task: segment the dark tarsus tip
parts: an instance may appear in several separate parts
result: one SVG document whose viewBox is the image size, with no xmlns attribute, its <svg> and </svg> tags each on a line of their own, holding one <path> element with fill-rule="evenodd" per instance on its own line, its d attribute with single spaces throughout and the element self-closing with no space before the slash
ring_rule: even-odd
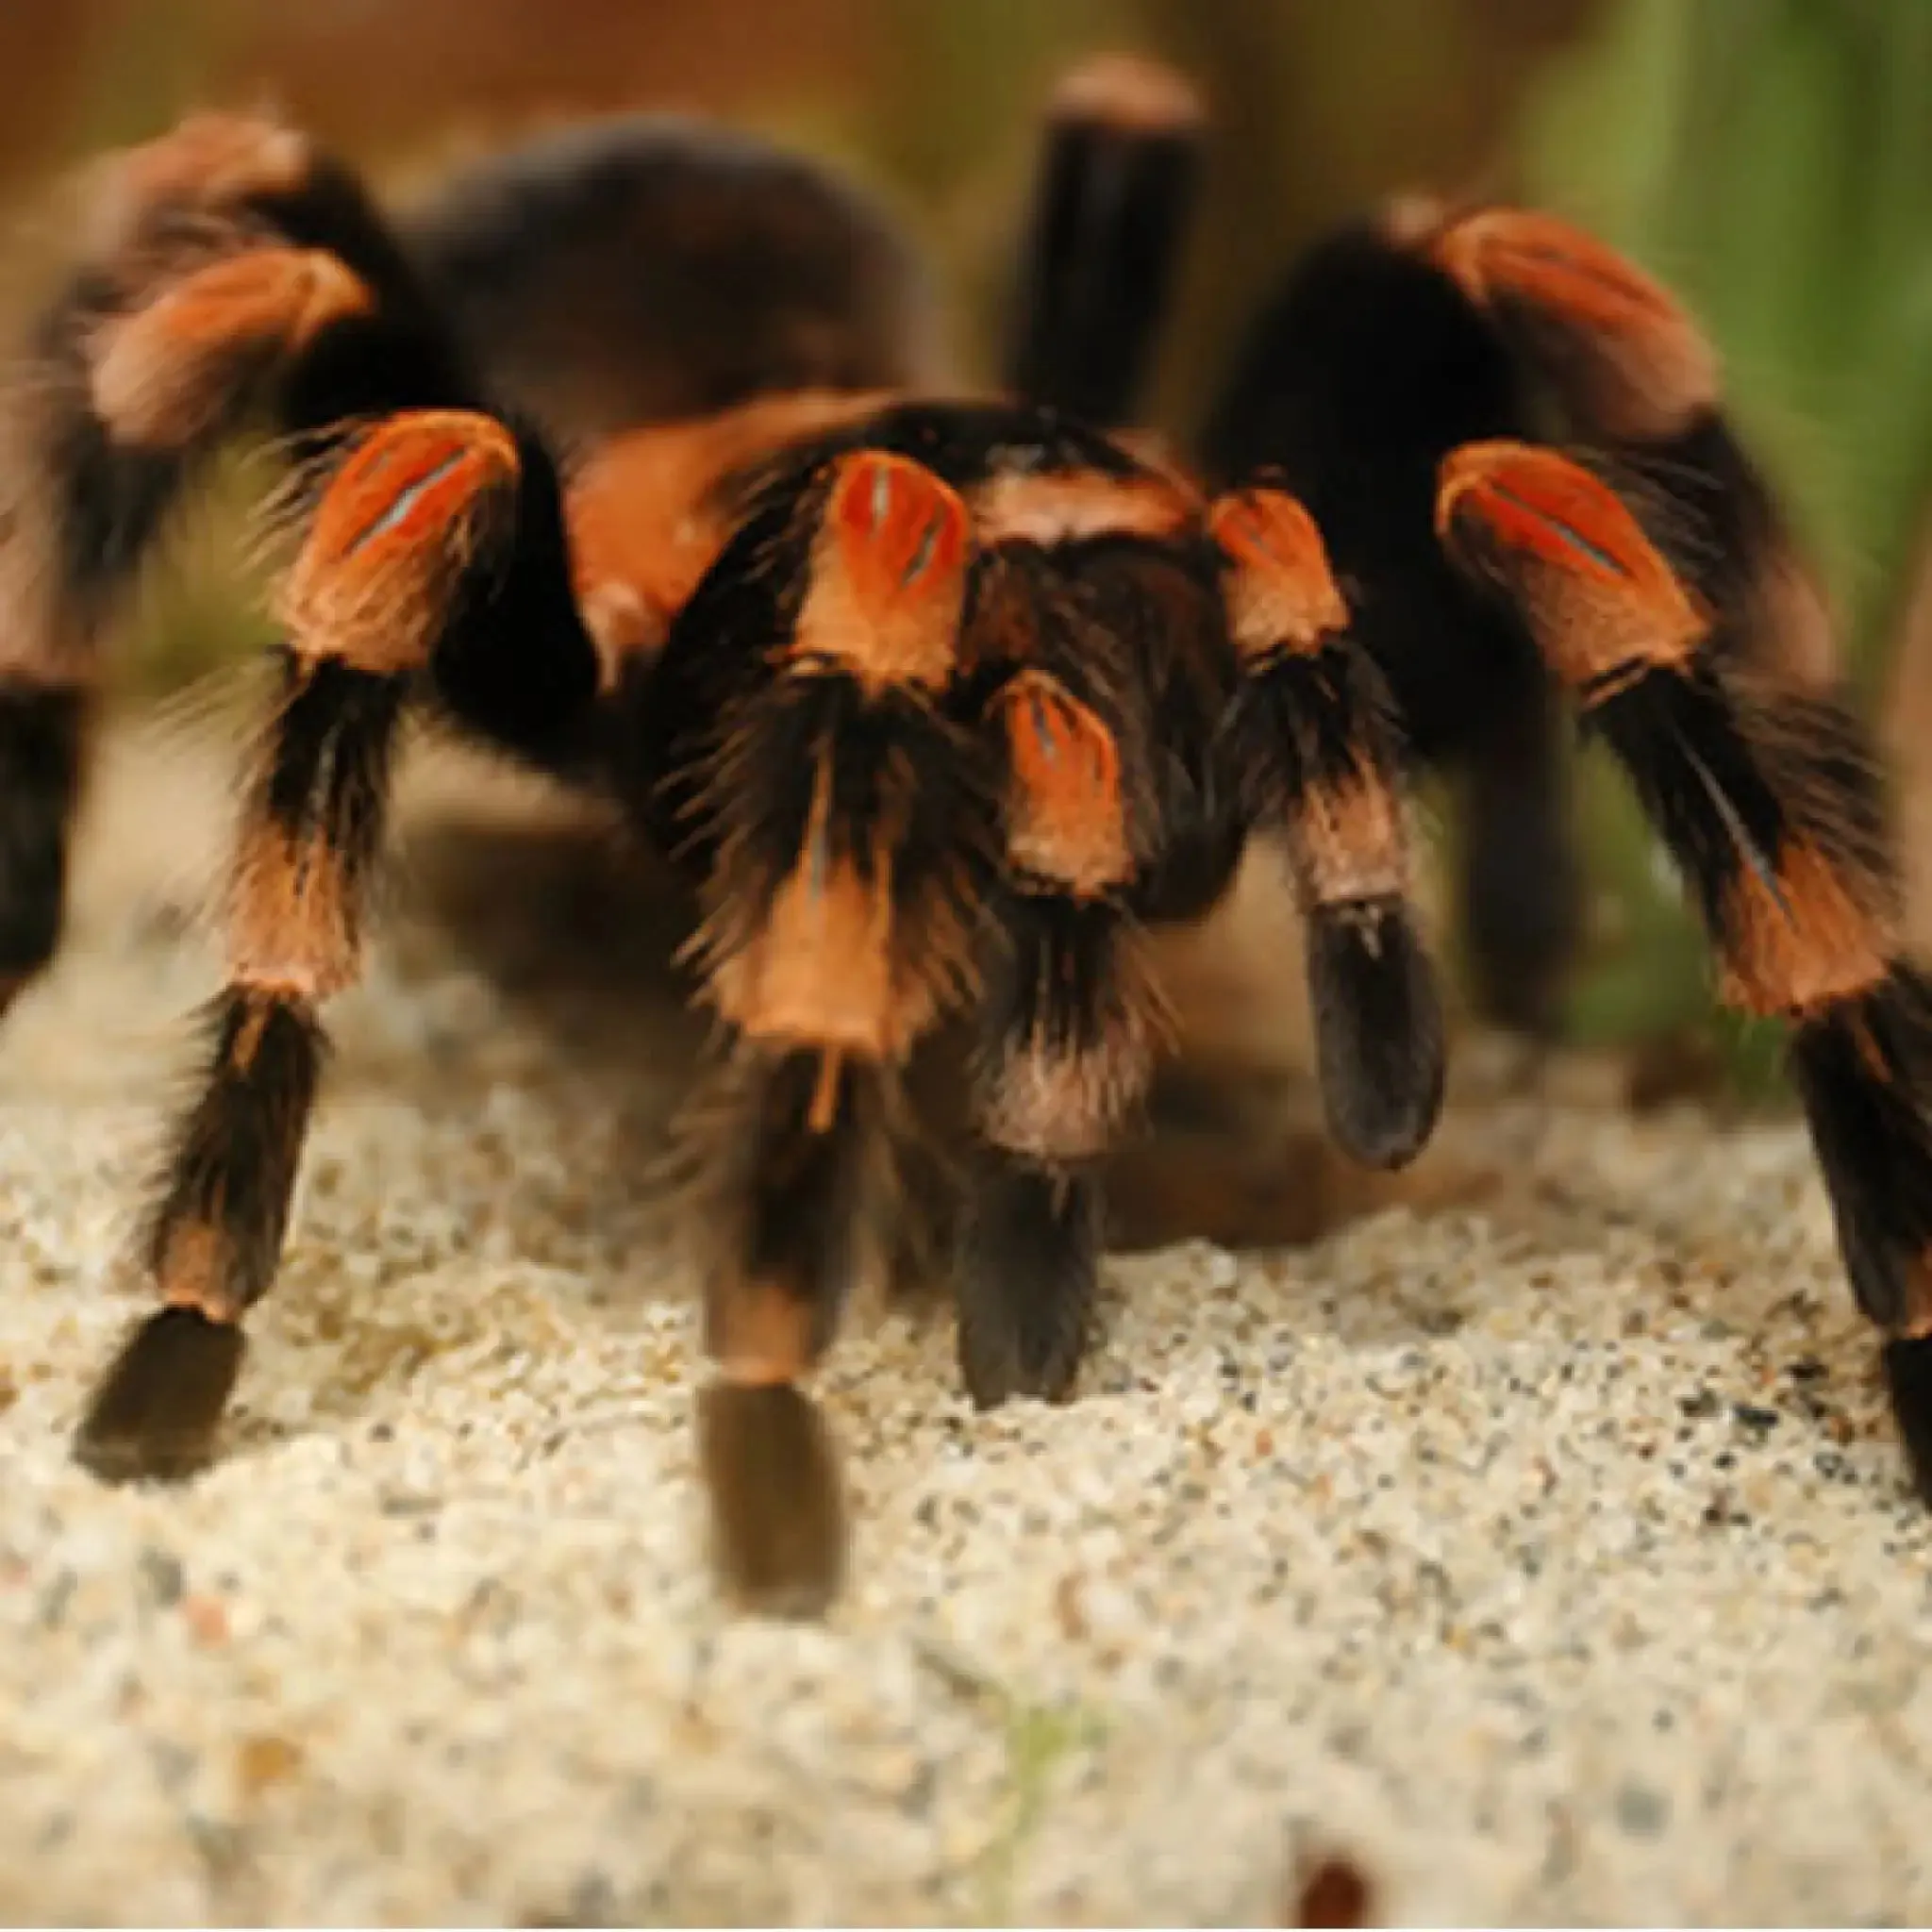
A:
<svg viewBox="0 0 1932 1932">
<path fill-rule="evenodd" d="M 88 694 L 73 689 L 45 690 L 0 677 L 0 791 L 8 800 L 4 826 L 0 826 L 0 976 L 17 991 L 45 965 L 57 948 L 64 909 L 69 826 L 76 803 L 83 755 Z"/>
<path fill-rule="evenodd" d="M 168 1307 L 146 1318 L 132 1333 L 102 1380 L 73 1441 L 75 1459 L 103 1480 L 181 1479 L 207 1466 L 225 1408 L 238 1378 L 246 1342 L 239 1324 L 214 1321 L 195 1307 Z"/>
<path fill-rule="evenodd" d="M 1858 1306 L 1870 1320 L 1890 1329 L 1908 1320 L 1911 1280 L 1932 1247 L 1932 1127 L 1923 1096 L 1932 1089 L 1932 982 L 1918 969 L 1900 965 L 1866 992 L 1824 1009 L 1800 1025 L 1790 1041 L 1790 1068 L 1807 1114 L 1817 1158 L 1832 1205 L 1842 1259 Z"/>
<path fill-rule="evenodd" d="M 982 1410 L 1022 1395 L 1060 1402 L 1071 1395 L 1088 1337 L 1101 1248 L 1098 1183 L 1088 1174 L 1036 1166 L 990 1150 L 975 1174 L 962 1222 L 957 1271 L 958 1359 L 967 1392 Z"/>
<path fill-rule="evenodd" d="M 698 1450 L 712 1517 L 713 1556 L 721 1583 L 731 1597 L 754 1614 L 807 1620 L 823 1615 L 840 1592 L 845 1573 L 847 1535 L 841 1481 L 836 1451 L 823 1416 L 811 1400 L 791 1384 L 746 1385 L 717 1381 L 700 1391 L 697 1408 Z"/>
<path fill-rule="evenodd" d="M 1390 900 L 1314 907 L 1307 920 L 1307 972 L 1317 1028 L 1319 1066 L 1329 1128 L 1345 1152 L 1373 1167 L 1396 1168 L 1412 1159 L 1427 1141 L 1439 1117 L 1444 1088 L 1443 1016 L 1433 967 L 1405 905 Z"/>
<path fill-rule="evenodd" d="M 1915 1489 L 1923 1500 L 1932 1505 L 1932 1337 L 1889 1339 L 1882 1350 L 1883 1368 L 1896 1423 Z"/>
</svg>

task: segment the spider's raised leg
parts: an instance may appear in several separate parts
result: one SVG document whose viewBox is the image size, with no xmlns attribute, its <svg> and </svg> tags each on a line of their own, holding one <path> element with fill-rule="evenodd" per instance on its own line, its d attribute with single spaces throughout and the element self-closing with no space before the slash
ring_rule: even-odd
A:
<svg viewBox="0 0 1932 1932">
<path fill-rule="evenodd" d="M 1166 313 L 1193 202 L 1201 158 L 1202 106 L 1192 88 L 1175 72 L 1138 58 L 1106 55 L 1075 68 L 1061 80 L 1049 106 L 1046 137 L 1023 245 L 1006 381 L 1015 395 L 1058 408 L 1097 428 L 1133 424 L 1152 353 Z"/>
<path fill-rule="evenodd" d="M 1762 631 L 1768 616 L 1814 607 L 1762 595 L 1761 585 L 1795 572 L 1788 558 L 1733 553 L 1721 578 L 1708 567 L 1694 597 L 1665 550 L 1676 506 L 1663 502 L 1655 534 L 1601 478 L 1550 450 L 1494 442 L 1457 451 L 1444 466 L 1439 513 L 1448 549 L 1474 573 L 1498 580 L 1527 617 L 1554 672 L 1623 766 L 1682 874 L 1720 956 L 1724 996 L 1741 1010 L 1790 1022 L 1791 1067 L 1833 1206 L 1843 1259 L 1860 1307 L 1889 1336 L 1885 1357 L 1900 1427 L 1921 1488 L 1932 1494 L 1932 984 L 1899 953 L 1891 843 L 1874 750 L 1851 708 L 1790 639 Z"/>
<path fill-rule="evenodd" d="M 1230 724 L 1228 757 L 1251 821 L 1285 832 L 1307 928 L 1307 967 L 1324 1099 L 1332 1130 L 1345 1150 L 1376 1166 L 1396 1167 L 1417 1154 L 1435 1124 L 1443 1093 L 1444 1052 L 1440 996 L 1410 899 L 1410 852 L 1395 730 L 1387 691 L 1372 660 L 1355 644 L 1318 529 L 1303 506 L 1277 489 L 1249 489 L 1225 495 L 1214 506 L 1209 527 L 1224 559 L 1228 623 L 1243 675 Z"/>
<path fill-rule="evenodd" d="M 350 175 L 287 127 L 208 117 L 114 161 L 94 188 L 81 260 L 37 323 L 25 369 L 0 401 L 8 488 L 0 536 L 0 977 L 16 987 L 53 956 L 60 923 L 69 828 L 105 632 L 205 457 L 257 416 L 319 460 L 350 427 L 402 408 L 477 408 L 485 404 L 376 214 Z M 585 665 L 566 652 L 504 668 L 516 647 L 501 640 L 471 657 L 454 705 L 472 697 L 508 739 L 547 756 L 551 728 L 584 712 Z M 543 594 L 568 608 L 568 577 L 549 573 Z M 526 488 L 556 488 L 547 466 Z"/>
<path fill-rule="evenodd" d="M 1451 448 L 1478 439 L 1532 434 L 1532 397 L 1518 358 L 1487 316 L 1414 239 L 1427 218 L 1407 207 L 1322 242 L 1303 255 L 1256 321 L 1201 437 L 1205 467 L 1224 486 L 1269 475 L 1312 514 L 1350 603 L 1350 632 L 1392 691 L 1409 757 L 1457 772 L 1461 784 L 1459 901 L 1463 937 L 1479 1006 L 1494 1019 L 1541 1034 L 1557 1026 L 1565 974 L 1580 928 L 1581 881 L 1572 836 L 1567 739 L 1549 681 L 1516 613 L 1474 594 L 1443 559 L 1432 529 L 1437 466 Z"/>
<path fill-rule="evenodd" d="M 698 958 L 724 1033 L 719 1074 L 699 1104 L 706 1191 L 706 1342 L 717 1374 L 700 1399 L 700 1433 L 719 1568 L 733 1593 L 761 1608 L 795 1613 L 819 1609 L 837 1590 L 845 1554 L 837 1467 L 816 1412 L 798 1387 L 832 1337 L 842 1303 L 870 1257 L 900 1069 L 915 1042 L 961 989 L 968 959 L 974 813 L 968 749 L 941 708 L 955 672 L 970 545 L 966 507 L 941 479 L 905 457 L 860 449 L 827 461 L 817 477 L 780 485 L 749 517 L 675 623 L 644 698 L 643 725 L 658 735 L 643 762 L 669 778 L 657 795 L 679 801 L 681 822 L 669 824 L 705 874 Z"/>
<path fill-rule="evenodd" d="M 515 574 L 510 546 L 520 491 L 521 454 L 510 433 L 491 418 L 445 410 L 393 416 L 353 443 L 325 486 L 280 601 L 287 630 L 281 700 L 242 815 L 228 910 L 229 985 L 213 1008 L 214 1044 L 202 1092 L 180 1124 L 142 1254 L 164 1307 L 139 1325 L 104 1379 L 77 1435 L 76 1452 L 95 1472 L 114 1477 L 183 1474 L 205 1461 L 242 1357 L 242 1316 L 272 1285 L 323 1057 L 320 1004 L 358 976 L 365 886 L 381 844 L 394 738 L 410 691 L 441 652 L 461 655 L 466 628 L 491 602 L 483 588 Z"/>
</svg>

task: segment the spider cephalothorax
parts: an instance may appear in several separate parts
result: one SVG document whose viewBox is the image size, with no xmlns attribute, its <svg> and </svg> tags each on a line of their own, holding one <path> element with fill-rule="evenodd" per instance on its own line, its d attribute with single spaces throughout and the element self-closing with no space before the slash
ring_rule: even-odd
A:
<svg viewBox="0 0 1932 1932">
<path fill-rule="evenodd" d="M 1461 759 L 1474 783 L 1468 921 L 1491 1007 L 1537 1024 L 1568 944 L 1567 882 L 1549 710 L 1564 695 L 1624 763 L 1705 918 L 1735 1003 L 1785 1020 L 1855 1291 L 1883 1329 L 1900 1418 L 1922 1472 L 1929 1454 L 1932 1165 L 1926 987 L 1897 957 L 1887 829 L 1862 732 L 1834 690 L 1824 614 L 1718 403 L 1713 357 L 1669 296 L 1586 235 L 1535 213 L 1404 208 L 1306 257 L 1254 332 L 1190 475 L 1123 437 L 1184 223 L 1199 125 L 1184 88 L 1142 68 L 1101 63 L 1058 97 L 1005 400 L 932 393 L 919 275 L 887 225 L 847 191 L 796 161 L 684 127 L 635 123 L 510 157 L 393 227 L 346 172 L 285 127 L 210 118 L 119 159 L 97 183 L 86 257 L 38 325 L 36 366 L 8 400 L 8 517 L 0 537 L 0 954 L 16 984 L 52 957 L 98 635 L 199 458 L 258 419 L 297 450 L 278 708 L 242 813 L 209 1065 L 148 1224 L 144 1258 L 164 1307 L 135 1329 L 80 1426 L 79 1453 L 106 1474 L 178 1474 L 205 1459 L 240 1366 L 242 1316 L 275 1276 L 322 1054 L 321 1002 L 354 979 L 398 724 L 413 704 L 570 784 L 609 795 L 690 879 L 700 913 L 692 958 L 719 1046 L 702 1112 L 707 1351 L 699 1432 L 725 1576 L 753 1602 L 809 1607 L 836 1588 L 843 1551 L 836 1470 L 801 1390 L 890 1207 L 908 1065 L 943 1034 L 973 1041 L 952 1266 L 964 1380 L 978 1402 L 1072 1389 L 1102 1242 L 1096 1162 L 1137 1112 L 1163 1036 L 1142 930 L 1203 916 L 1224 894 L 1250 834 L 1277 842 L 1298 887 L 1330 1124 L 1361 1159 L 1400 1164 L 1428 1137 L 1442 1093 L 1441 1021 L 1410 902 L 1405 763 Z"/>
</svg>

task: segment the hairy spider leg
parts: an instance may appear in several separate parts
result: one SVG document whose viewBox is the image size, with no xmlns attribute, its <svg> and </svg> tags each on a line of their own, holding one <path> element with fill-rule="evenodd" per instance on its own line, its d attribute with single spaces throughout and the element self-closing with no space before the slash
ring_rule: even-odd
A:
<svg viewBox="0 0 1932 1932">
<path fill-rule="evenodd" d="M 1006 378 L 1011 392 L 1103 428 L 1131 425 L 1137 419 L 1149 365 L 1167 315 L 1199 184 L 1204 131 L 1203 105 L 1191 85 L 1174 71 L 1138 57 L 1108 54 L 1085 62 L 1063 76 L 1049 102 L 1045 139 L 1022 244 Z"/>
<path fill-rule="evenodd" d="M 812 1614 L 838 1591 L 847 1541 L 835 1456 L 818 1413 L 798 1387 L 833 1338 L 841 1307 L 879 1245 L 900 1070 L 916 1043 L 967 989 L 973 802 L 948 782 L 967 762 L 943 702 L 954 676 L 972 541 L 965 504 L 939 476 L 906 456 L 863 447 L 841 453 L 765 491 L 675 620 L 643 701 L 669 751 L 661 763 L 683 822 L 672 828 L 700 877 L 704 919 L 692 950 L 720 1028 L 716 1071 L 698 1096 L 707 1348 L 716 1371 L 699 1399 L 700 1441 L 720 1575 L 738 1599 L 768 1612 Z"/>
<path fill-rule="evenodd" d="M 1438 1120 L 1444 1086 L 1444 1039 L 1440 996 L 1411 897 L 1411 854 L 1396 732 L 1390 698 L 1374 664 L 1348 635 L 1348 611 L 1330 570 L 1321 536 L 1304 506 L 1279 490 L 1257 488 L 1225 494 L 1210 511 L 1210 529 L 1223 558 L 1229 628 L 1244 672 L 1229 731 L 1229 758 L 1254 821 L 1285 830 L 1299 902 L 1307 923 L 1307 966 L 1317 1034 L 1318 1062 L 1331 1131 L 1345 1149 L 1375 1167 L 1400 1166 L 1419 1153 Z"/>
<path fill-rule="evenodd" d="M 1744 1013 L 1781 1018 L 1790 1026 L 1790 1061 L 1836 1217 L 1840 1246 L 1858 1306 L 1889 1336 L 1884 1357 L 1902 1434 L 1921 1490 L 1932 1487 L 1932 984 L 1901 954 L 1891 840 L 1873 747 L 1851 707 L 1748 633 L 1763 611 L 1745 585 L 1730 602 L 1708 602 L 1681 578 L 1626 503 L 1601 478 L 1554 452 L 1504 442 L 1456 451 L 1444 465 L 1439 515 L 1446 546 L 1467 570 L 1498 583 L 1527 617 L 1553 669 L 1585 719 L 1624 766 L 1647 814 L 1679 868 L 1718 955 L 1724 998 Z"/>
<path fill-rule="evenodd" d="M 412 682 L 457 628 L 472 597 L 503 566 L 519 498 L 520 452 L 509 431 L 490 417 L 441 410 L 394 415 L 352 443 L 331 476 L 280 596 L 282 693 L 241 820 L 228 906 L 229 984 L 211 1009 L 212 1048 L 201 1093 L 180 1122 L 141 1251 L 163 1307 L 137 1326 L 103 1379 L 76 1435 L 76 1455 L 98 1474 L 115 1478 L 184 1475 L 207 1460 L 242 1358 L 242 1317 L 274 1281 L 325 1048 L 320 1006 L 359 975 L 364 904 L 382 841 L 392 750 Z"/>
<path fill-rule="evenodd" d="M 1458 806 L 1454 846 L 1459 932 L 1478 1010 L 1532 1037 L 1558 1030 L 1568 969 L 1581 927 L 1582 880 L 1573 830 L 1567 737 L 1559 700 L 1516 612 L 1474 593 L 1442 556 L 1432 530 L 1437 467 L 1449 449 L 1478 439 L 1533 434 L 1531 386 L 1510 346 L 1447 273 L 1410 245 L 1408 209 L 1321 239 L 1299 257 L 1256 318 L 1213 401 L 1198 444 L 1208 477 L 1223 489 L 1265 481 L 1293 495 L 1313 518 L 1349 604 L 1349 633 L 1393 695 L 1405 759 L 1451 774 Z"/>
<path fill-rule="evenodd" d="M 1070 1396 L 1091 1330 L 1104 1232 L 1101 1160 L 1138 1122 L 1170 1028 L 1143 932 L 1151 920 L 1197 917 L 1224 892 L 1240 855 L 1243 826 L 1212 785 L 1212 737 L 1233 685 L 1218 589 L 1200 543 L 1198 500 L 1181 484 L 1114 458 L 1058 475 L 995 466 L 974 499 L 984 553 L 967 641 L 987 690 L 978 721 L 999 770 L 1000 843 L 971 1109 L 974 1127 L 957 1229 L 954 1271 L 961 1374 L 975 1403 Z"/>
<path fill-rule="evenodd" d="M 354 177 L 291 130 L 271 123 L 207 116 L 111 162 L 97 187 L 77 263 L 34 325 L 26 371 L 8 391 L 0 423 L 11 490 L 0 521 L 0 979 L 16 991 L 53 957 L 61 922 L 70 824 L 79 791 L 103 638 L 187 488 L 225 438 L 260 418 L 320 473 L 345 435 L 399 408 L 486 408 L 462 357 L 426 305 L 399 249 Z M 468 722 L 541 758 L 551 758 L 595 689 L 589 646 L 530 655 L 506 636 L 473 653 L 448 700 Z M 560 548 L 547 572 L 525 574 L 544 627 L 575 631 Z M 532 475 L 527 487 L 556 492 L 555 475 Z"/>
</svg>

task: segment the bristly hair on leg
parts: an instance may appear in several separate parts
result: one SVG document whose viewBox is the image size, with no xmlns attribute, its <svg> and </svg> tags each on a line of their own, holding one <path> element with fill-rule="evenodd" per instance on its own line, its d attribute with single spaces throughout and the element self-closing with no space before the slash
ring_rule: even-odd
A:
<svg viewBox="0 0 1932 1932">
<path fill-rule="evenodd" d="M 1440 996 L 1410 897 L 1409 839 L 1394 723 L 1382 679 L 1347 635 L 1347 613 L 1313 521 L 1295 500 L 1277 489 L 1255 488 L 1220 498 L 1209 518 L 1213 538 L 1225 562 L 1229 622 L 1245 677 L 1224 730 L 1224 759 L 1255 822 L 1284 831 L 1307 933 L 1307 966 L 1323 1088 L 1332 1131 L 1344 1147 L 1370 1164 L 1392 1168 L 1413 1158 L 1434 1127 L 1444 1091 L 1444 1040 Z"/>
<path fill-rule="evenodd" d="M 1748 589 L 1724 606 L 1694 599 L 1627 506 L 1604 480 L 1554 451 L 1501 442 L 1460 450 L 1445 464 L 1439 514 L 1445 543 L 1467 569 L 1500 585 L 1526 613 L 1553 668 L 1620 763 L 1681 873 L 1719 958 L 1723 996 L 1740 1010 L 1789 1022 L 1791 1067 L 1835 1213 L 1843 1260 L 1860 1307 L 1900 1344 L 1932 1333 L 1932 984 L 1900 953 L 1897 884 L 1875 754 L 1851 708 L 1801 667 L 1739 632 L 1758 614 L 1747 569 L 1733 580 Z M 1890 1355 L 1903 1433 L 1924 1486 L 1932 1421 L 1909 1407 L 1925 1385 Z"/>
<path fill-rule="evenodd" d="M 1046 139 L 1022 256 L 1007 382 L 1014 393 L 1103 428 L 1134 422 L 1154 345 L 1166 316 L 1197 190 L 1204 131 L 1203 105 L 1194 88 L 1177 73 L 1143 58 L 1113 54 L 1089 61 L 1063 77 L 1049 106 Z"/>
<path fill-rule="evenodd" d="M 162 1307 L 136 1329 L 98 1388 L 75 1437 L 77 1458 L 106 1477 L 180 1476 L 207 1460 L 242 1361 L 242 1319 L 275 1281 L 325 1051 L 320 1005 L 359 975 L 368 886 L 381 849 L 397 735 L 410 690 L 474 601 L 475 579 L 499 587 L 515 575 L 499 553 L 514 540 L 502 511 L 516 491 L 520 459 L 513 438 L 492 419 L 464 412 L 430 411 L 393 415 L 352 442 L 323 494 L 279 599 L 290 638 L 281 652 L 283 691 L 242 807 L 227 911 L 228 990 L 215 1007 L 214 1037 L 200 1091 L 178 1124 L 142 1257 Z"/>
<path fill-rule="evenodd" d="M 810 1399 L 797 1386 L 830 1342 L 845 1302 L 861 1276 L 877 1269 L 883 1255 L 893 1083 L 890 1072 L 832 1051 L 797 1050 L 775 1056 L 737 1041 L 722 1056 L 705 1110 L 714 1127 L 698 1220 L 705 1287 L 705 1342 L 717 1373 L 698 1396 L 699 1446 L 710 1511 L 713 1561 L 729 1594 L 747 1608 L 780 1616 L 819 1615 L 836 1595 L 845 1572 L 847 1535 L 841 1480 L 830 1434 Z"/>
</svg>

